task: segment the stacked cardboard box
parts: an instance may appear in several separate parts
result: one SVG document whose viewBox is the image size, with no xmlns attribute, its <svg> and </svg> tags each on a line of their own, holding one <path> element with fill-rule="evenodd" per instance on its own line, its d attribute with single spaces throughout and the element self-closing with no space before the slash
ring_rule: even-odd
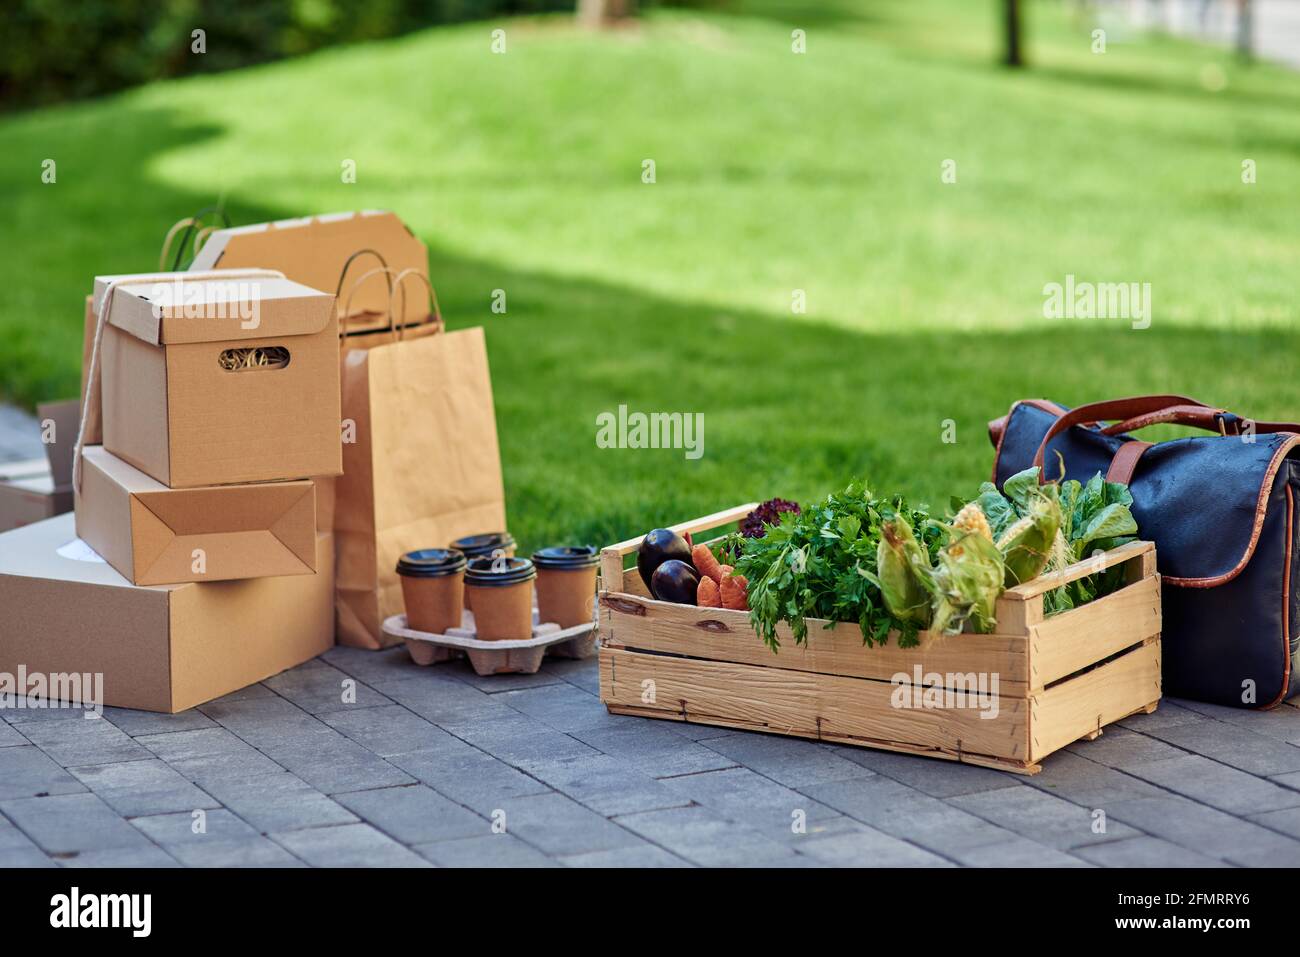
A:
<svg viewBox="0 0 1300 957">
<path fill-rule="evenodd" d="M 96 278 L 93 317 L 96 335 L 83 385 L 90 434 L 102 423 L 102 444 L 78 449 L 74 482 L 76 516 L 49 519 L 0 537 L 0 673 L 11 675 L 102 674 L 102 704 L 165 711 L 180 710 L 232 691 L 318 655 L 333 643 L 333 545 L 331 533 L 317 531 L 313 477 L 341 473 L 338 353 L 334 297 L 264 270 Z"/>
</svg>

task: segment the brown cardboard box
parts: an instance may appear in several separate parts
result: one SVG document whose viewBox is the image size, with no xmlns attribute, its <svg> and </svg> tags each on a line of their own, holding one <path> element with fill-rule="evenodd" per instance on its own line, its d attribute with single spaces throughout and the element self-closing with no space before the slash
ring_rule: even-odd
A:
<svg viewBox="0 0 1300 957">
<path fill-rule="evenodd" d="M 164 712 L 180 711 L 240 689 L 321 654 L 333 644 L 332 542 L 328 533 L 316 536 L 318 574 L 248 580 L 149 587 L 133 586 L 75 537 L 73 516 L 64 515 L 0 535 L 0 672 L 15 676 L 22 666 L 27 674 L 103 673 L 104 705 Z"/>
<path fill-rule="evenodd" d="M 110 309 L 100 348 L 103 445 L 109 451 L 171 488 L 299 479 L 341 473 L 341 452 L 337 325 L 332 296 L 272 274 L 232 274 L 230 279 L 193 279 L 177 272 L 167 277 L 96 277 L 95 305 Z M 287 349 L 287 361 L 237 370 L 223 367 L 222 358 L 252 347 Z M 117 279 L 111 306 L 101 304 L 107 283 Z"/>
<path fill-rule="evenodd" d="M 353 254 L 365 249 L 377 252 L 394 274 L 410 268 L 428 277 L 428 250 L 395 213 L 385 211 L 361 211 L 330 214 L 216 230 L 207 239 L 190 267 L 192 271 L 239 268 L 266 268 L 282 271 L 288 278 L 308 286 L 333 293 L 338 286 L 344 266 Z M 357 334 L 387 323 L 388 297 L 384 277 L 376 276 L 358 286 L 349 307 L 348 332 Z M 412 282 L 405 290 L 405 309 L 399 319 L 403 325 L 425 323 L 429 314 L 426 292 L 422 283 Z M 357 259 L 348 272 L 349 283 L 340 291 L 340 300 L 347 298 L 351 284 L 370 270 L 382 265 L 372 254 Z M 393 310 L 402 309 L 403 296 L 395 296 Z"/>
<path fill-rule="evenodd" d="M 79 403 L 76 399 L 38 405 L 45 458 L 15 463 L 0 464 L 0 531 L 6 531 L 72 510 L 71 465 L 79 419 Z"/>
<path fill-rule="evenodd" d="M 76 505 L 77 534 L 134 585 L 154 585 L 315 573 L 315 538 L 316 528 L 314 489 L 311 481 L 212 486 L 189 489 L 170 489 L 96 445 L 84 450 L 82 482 Z"/>
</svg>

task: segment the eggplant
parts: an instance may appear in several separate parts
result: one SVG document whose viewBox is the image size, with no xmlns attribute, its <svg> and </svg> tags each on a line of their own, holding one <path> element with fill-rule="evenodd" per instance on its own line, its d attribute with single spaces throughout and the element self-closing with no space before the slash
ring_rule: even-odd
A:
<svg viewBox="0 0 1300 957">
<path fill-rule="evenodd" d="M 690 547 L 682 536 L 668 529 L 661 528 L 650 531 L 643 540 L 638 553 L 637 564 L 638 570 L 647 588 L 652 588 L 652 577 L 657 568 L 665 562 L 673 559 L 681 561 L 693 570 Z"/>
<path fill-rule="evenodd" d="M 657 599 L 676 603 L 696 605 L 699 576 L 692 566 L 681 560 L 669 559 L 661 564 L 653 573 L 650 586 L 651 594 Z"/>
</svg>

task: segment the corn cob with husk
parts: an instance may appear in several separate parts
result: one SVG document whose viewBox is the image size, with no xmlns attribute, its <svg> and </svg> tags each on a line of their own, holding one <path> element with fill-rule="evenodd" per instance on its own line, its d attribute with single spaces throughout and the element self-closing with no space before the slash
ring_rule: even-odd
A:
<svg viewBox="0 0 1300 957">
<path fill-rule="evenodd" d="M 934 575 L 936 595 L 930 626 L 931 630 L 947 634 L 959 633 L 969 619 L 975 632 L 988 633 L 996 622 L 995 613 L 996 601 L 1003 591 L 1004 569 L 1002 554 L 993 543 L 991 533 L 958 529 L 954 521 L 954 540 L 937 554 L 939 566 Z"/>
<path fill-rule="evenodd" d="M 926 551 L 917 541 L 909 524 L 903 517 L 898 516 L 882 523 L 880 540 L 877 551 L 877 575 L 879 586 L 886 608 L 893 617 L 901 621 L 914 623 L 920 628 L 928 627 L 931 615 L 931 594 L 934 588 L 932 571 Z"/>
<path fill-rule="evenodd" d="M 1061 510 L 1058 502 L 1050 496 L 1041 494 L 1031 498 L 1023 516 L 1005 530 L 996 543 L 1004 558 L 1006 587 L 1012 587 L 1032 580 L 1042 573 L 1052 555 L 1061 523 Z"/>
</svg>

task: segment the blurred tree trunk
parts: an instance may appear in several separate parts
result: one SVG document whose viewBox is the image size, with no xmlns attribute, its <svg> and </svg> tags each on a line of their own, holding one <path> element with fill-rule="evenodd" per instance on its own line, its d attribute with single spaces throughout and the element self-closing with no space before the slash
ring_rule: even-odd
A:
<svg viewBox="0 0 1300 957">
<path fill-rule="evenodd" d="M 591 27 L 599 27 L 631 18 L 636 12 L 636 0 L 577 0 L 577 17 L 580 24 Z"/>
<path fill-rule="evenodd" d="M 1236 42 L 1238 54 L 1243 58 L 1249 60 L 1253 55 L 1253 24 L 1251 0 L 1237 0 L 1237 21 Z"/>
<path fill-rule="evenodd" d="M 1023 65 L 1022 47 L 1021 8 L 1020 0 L 1004 0 L 1005 42 L 1005 53 L 1004 62 L 1007 66 L 1018 67 Z"/>
</svg>

